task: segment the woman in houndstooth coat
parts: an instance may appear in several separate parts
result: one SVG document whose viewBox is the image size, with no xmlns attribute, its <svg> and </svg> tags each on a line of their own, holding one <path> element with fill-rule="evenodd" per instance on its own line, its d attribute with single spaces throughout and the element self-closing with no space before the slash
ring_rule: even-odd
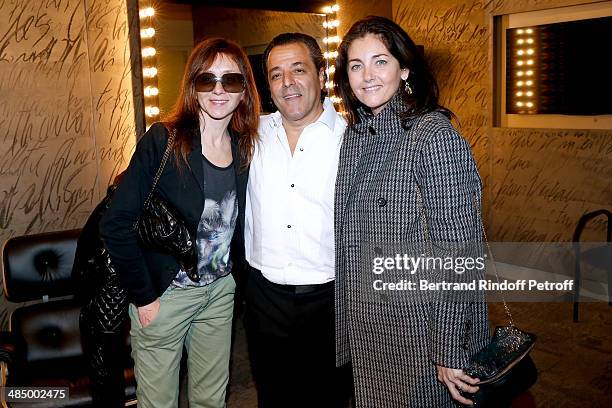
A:
<svg viewBox="0 0 612 408">
<path fill-rule="evenodd" d="M 368 17 L 353 25 L 340 45 L 335 78 L 337 94 L 343 99 L 349 122 L 341 151 L 336 187 L 335 216 L 336 252 L 336 328 L 337 366 L 352 362 L 357 408 L 450 407 L 460 403 L 471 405 L 458 391 L 476 392 L 476 381 L 461 372 L 471 355 L 486 345 L 489 337 L 486 305 L 483 294 L 473 291 L 419 290 L 420 281 L 457 283 L 480 279 L 485 271 L 474 268 L 469 271 L 412 270 L 397 255 L 410 254 L 452 258 L 481 255 L 482 225 L 480 214 L 481 181 L 468 144 L 453 127 L 449 119 L 452 113 L 438 104 L 438 88 L 429 68 L 412 40 L 398 25 L 382 17 Z M 396 283 L 394 291 L 384 283 Z M 405 287 L 410 280 L 417 287 Z"/>
</svg>

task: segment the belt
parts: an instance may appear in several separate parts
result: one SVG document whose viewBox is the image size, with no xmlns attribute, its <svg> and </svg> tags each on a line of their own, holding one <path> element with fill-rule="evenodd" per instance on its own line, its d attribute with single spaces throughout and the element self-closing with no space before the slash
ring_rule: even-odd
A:
<svg viewBox="0 0 612 408">
<path fill-rule="evenodd" d="M 264 277 L 260 270 L 249 266 L 252 272 L 256 274 L 268 284 L 276 288 L 295 294 L 306 294 L 311 293 L 322 290 L 333 288 L 334 282 L 333 280 L 325 283 L 319 284 L 298 285 L 284 284 L 280 284 L 270 281 Z"/>
<path fill-rule="evenodd" d="M 321 284 L 303 285 L 287 285 L 272 283 L 275 286 L 291 292 L 295 294 L 307 294 L 326 289 L 333 287 L 334 281 L 332 281 L 325 283 Z"/>
</svg>

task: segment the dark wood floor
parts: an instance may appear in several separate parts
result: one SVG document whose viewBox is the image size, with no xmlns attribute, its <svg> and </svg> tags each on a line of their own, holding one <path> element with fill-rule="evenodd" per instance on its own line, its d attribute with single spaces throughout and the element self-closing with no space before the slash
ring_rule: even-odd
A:
<svg viewBox="0 0 612 408">
<path fill-rule="evenodd" d="M 580 323 L 572 323 L 572 303 L 516 303 L 510 305 L 516 325 L 524 330 L 535 333 L 538 337 L 532 356 L 539 373 L 539 380 L 530 391 L 535 401 L 535 406 L 545 408 L 587 407 L 591 408 L 612 407 L 612 308 L 606 303 L 582 303 L 580 309 Z M 491 306 L 490 318 L 493 323 L 503 324 L 504 319 L 502 306 L 497 304 Z"/>
<path fill-rule="evenodd" d="M 530 395 L 525 396 L 518 402 L 517 407 L 559 408 L 582 407 L 612 407 L 612 308 L 605 303 L 583 303 L 580 310 L 581 318 L 580 323 L 572 323 L 572 303 L 515 303 L 510 305 L 516 325 L 524 330 L 537 333 L 538 340 L 532 354 L 539 372 L 538 382 L 531 390 Z M 243 325 L 238 321 L 233 348 L 228 408 L 256 408 L 256 392 L 251 376 Z M 503 307 L 499 304 L 490 304 L 490 325 L 504 324 Z"/>
</svg>

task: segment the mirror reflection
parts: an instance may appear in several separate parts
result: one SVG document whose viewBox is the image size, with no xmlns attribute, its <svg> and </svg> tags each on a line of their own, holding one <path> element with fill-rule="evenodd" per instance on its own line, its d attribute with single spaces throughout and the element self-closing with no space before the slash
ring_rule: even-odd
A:
<svg viewBox="0 0 612 408">
<path fill-rule="evenodd" d="M 268 43 L 277 35 L 284 32 L 303 32 L 317 39 L 322 49 L 327 49 L 323 41 L 326 34 L 324 26 L 325 14 L 254 9 L 230 8 L 191 4 L 181 4 L 165 1 L 159 3 L 156 15 L 156 39 L 160 117 L 162 117 L 171 110 L 178 94 L 178 89 L 186 61 L 194 44 L 208 37 L 219 36 L 233 40 L 242 45 L 249 57 L 254 73 L 264 112 L 271 112 L 275 110 L 272 104 L 262 68 L 261 56 Z"/>
</svg>

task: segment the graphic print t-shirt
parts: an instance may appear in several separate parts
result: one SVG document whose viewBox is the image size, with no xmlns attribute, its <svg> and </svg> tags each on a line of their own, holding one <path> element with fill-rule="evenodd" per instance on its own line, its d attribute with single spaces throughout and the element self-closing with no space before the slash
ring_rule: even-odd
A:
<svg viewBox="0 0 612 408">
<path fill-rule="evenodd" d="M 191 280 L 184 271 L 180 270 L 172 283 L 179 287 L 208 285 L 221 277 L 225 276 L 231 272 L 230 251 L 230 246 L 236 223 L 238 212 L 238 203 L 236 197 L 235 172 L 233 164 L 223 168 L 214 165 L 203 156 L 205 206 L 198 227 L 196 241 L 196 247 L 198 258 L 198 270 L 200 277 L 200 282 L 196 283 Z"/>
</svg>

